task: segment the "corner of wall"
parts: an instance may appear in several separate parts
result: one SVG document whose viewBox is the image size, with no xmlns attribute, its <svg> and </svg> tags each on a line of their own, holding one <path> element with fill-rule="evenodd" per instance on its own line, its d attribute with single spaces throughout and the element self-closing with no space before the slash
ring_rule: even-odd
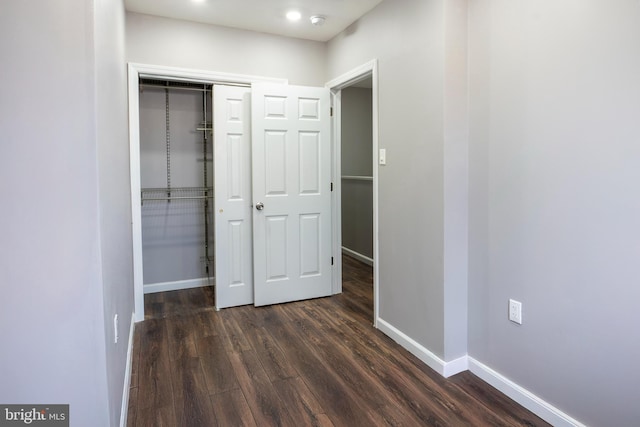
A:
<svg viewBox="0 0 640 427">
<path fill-rule="evenodd" d="M 468 40 L 468 0 L 457 0 L 452 2 L 444 2 L 444 66 L 443 96 L 444 100 L 443 145 L 444 249 L 444 353 L 445 359 L 455 359 L 467 354 L 468 336 L 468 266 L 469 242 L 468 237 L 469 205 L 469 163 L 468 158 L 469 132 Z"/>
<path fill-rule="evenodd" d="M 428 366 L 446 378 L 456 374 L 468 370 L 468 365 L 467 356 L 465 355 L 448 362 L 443 360 L 431 351 L 383 319 L 378 318 L 376 322 L 377 328 L 391 338 L 397 343 L 422 361 Z"/>
</svg>

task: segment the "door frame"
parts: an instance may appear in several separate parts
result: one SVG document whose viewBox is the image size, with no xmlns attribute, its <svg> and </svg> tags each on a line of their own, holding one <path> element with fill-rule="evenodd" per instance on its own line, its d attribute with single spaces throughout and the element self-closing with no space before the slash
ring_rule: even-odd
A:
<svg viewBox="0 0 640 427">
<path fill-rule="evenodd" d="M 137 63 L 128 63 L 128 70 L 129 137 L 132 225 L 133 268 L 134 290 L 134 310 L 136 322 L 144 320 L 143 256 L 142 249 L 140 160 L 139 90 L 139 77 L 146 77 L 211 84 L 237 84 L 250 85 L 255 82 L 266 82 L 288 84 L 287 79 L 228 73 L 189 69 Z"/>
<path fill-rule="evenodd" d="M 379 140 L 378 125 L 379 121 L 378 64 L 377 59 L 373 59 L 327 82 L 324 86 L 330 89 L 333 111 L 332 130 L 333 158 L 332 177 L 334 185 L 332 215 L 334 219 L 332 233 L 333 246 L 332 251 L 335 255 L 335 259 L 333 275 L 333 288 L 334 294 L 342 292 L 342 268 L 341 255 L 342 251 L 341 226 L 341 90 L 360 81 L 372 77 L 372 143 L 373 181 L 372 185 L 373 195 L 373 301 L 374 311 L 373 326 L 378 328 L 379 306 L 379 275 L 378 202 L 378 152 Z"/>
</svg>

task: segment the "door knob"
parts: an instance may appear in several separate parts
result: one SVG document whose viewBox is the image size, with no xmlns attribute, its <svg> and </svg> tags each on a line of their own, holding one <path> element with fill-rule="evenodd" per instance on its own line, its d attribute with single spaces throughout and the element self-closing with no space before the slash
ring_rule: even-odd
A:
<svg viewBox="0 0 640 427">
<path fill-rule="evenodd" d="M 264 206 L 265 205 L 261 202 L 257 202 L 255 206 L 257 210 L 263 210 Z"/>
</svg>

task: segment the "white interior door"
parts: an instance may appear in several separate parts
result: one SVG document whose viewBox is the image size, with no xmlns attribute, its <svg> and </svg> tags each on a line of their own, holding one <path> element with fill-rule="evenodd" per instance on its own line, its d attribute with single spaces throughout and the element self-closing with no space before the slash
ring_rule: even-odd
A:
<svg viewBox="0 0 640 427">
<path fill-rule="evenodd" d="M 214 113 L 214 155 L 215 165 L 214 202 L 216 279 L 215 294 L 216 305 L 217 309 L 234 306 L 252 304 L 254 299 L 253 278 L 252 243 L 251 139 L 251 92 L 249 88 L 215 85 L 213 93 Z"/>
<path fill-rule="evenodd" d="M 257 306 L 331 295 L 331 219 L 330 106 L 328 89 L 322 88 L 269 84 L 257 84 L 252 86 L 252 168 L 253 190 L 254 302 Z"/>
</svg>

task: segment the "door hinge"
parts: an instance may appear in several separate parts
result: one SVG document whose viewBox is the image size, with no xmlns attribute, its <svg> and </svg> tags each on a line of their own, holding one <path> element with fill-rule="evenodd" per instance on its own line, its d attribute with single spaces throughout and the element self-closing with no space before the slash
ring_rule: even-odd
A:
<svg viewBox="0 0 640 427">
<path fill-rule="evenodd" d="M 331 182 L 330 185 L 330 191 L 333 192 L 333 182 Z"/>
<path fill-rule="evenodd" d="M 333 107 L 330 107 L 330 116 L 333 117 Z"/>
<path fill-rule="evenodd" d="M 331 257 L 331 264 L 333 267 L 334 263 L 334 257 Z"/>
</svg>

